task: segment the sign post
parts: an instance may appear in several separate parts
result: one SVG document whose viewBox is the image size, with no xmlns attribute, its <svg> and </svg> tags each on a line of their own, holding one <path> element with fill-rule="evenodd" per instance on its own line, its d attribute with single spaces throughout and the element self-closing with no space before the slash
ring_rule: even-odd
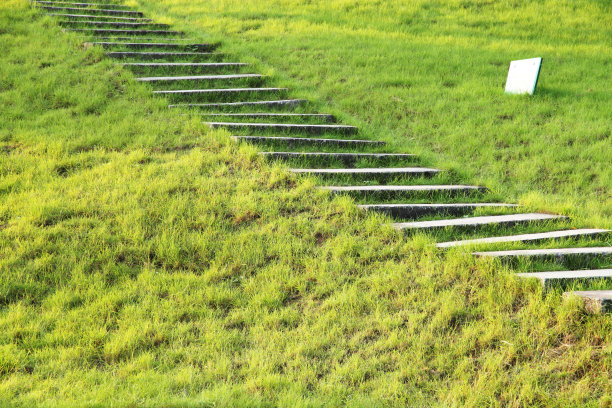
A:
<svg viewBox="0 0 612 408">
<path fill-rule="evenodd" d="M 511 61 L 509 69 L 505 88 L 505 92 L 511 94 L 528 94 L 533 95 L 536 87 L 542 62 L 542 58 L 532 58 L 521 60 Z"/>
</svg>

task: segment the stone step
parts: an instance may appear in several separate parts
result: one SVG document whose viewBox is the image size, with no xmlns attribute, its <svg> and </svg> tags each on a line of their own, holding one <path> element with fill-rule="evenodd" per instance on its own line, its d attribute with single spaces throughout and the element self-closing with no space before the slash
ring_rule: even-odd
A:
<svg viewBox="0 0 612 408">
<path fill-rule="evenodd" d="M 335 119 L 334 115 L 326 114 L 295 113 L 286 113 L 282 112 L 274 113 L 267 113 L 259 112 L 257 113 L 202 113 L 202 116 L 223 117 L 251 118 L 287 117 L 291 118 L 312 119 L 318 119 L 329 122 L 333 122 Z"/>
<path fill-rule="evenodd" d="M 52 6 L 43 5 L 39 6 L 35 6 L 46 11 L 51 11 L 67 13 L 68 14 L 79 13 L 87 15 L 105 15 L 122 16 L 126 16 L 143 17 L 143 13 L 141 12 L 127 10 L 105 9 L 81 8 Z"/>
<path fill-rule="evenodd" d="M 223 62 L 215 63 L 205 63 L 183 62 L 173 62 L 151 63 L 146 63 L 138 62 L 136 63 L 119 63 L 118 65 L 127 67 L 150 68 L 160 68 L 187 67 L 187 68 L 191 67 L 196 68 L 200 67 L 205 68 L 213 68 L 234 67 L 247 66 L 250 64 L 244 63 L 227 63 Z"/>
<path fill-rule="evenodd" d="M 281 100 L 253 101 L 236 102 L 214 103 L 177 104 L 168 106 L 171 108 L 184 107 L 191 108 L 236 108 L 256 106 L 259 107 L 294 107 L 307 102 L 307 100 L 299 99 L 285 99 Z"/>
<path fill-rule="evenodd" d="M 152 35 L 158 35 L 162 36 L 169 35 L 175 35 L 180 36 L 184 34 L 178 31 L 164 30 L 140 30 L 118 29 L 66 29 L 64 31 L 81 33 L 95 35 L 129 35 L 133 36 Z"/>
<path fill-rule="evenodd" d="M 55 1 L 45 1 L 37 0 L 32 3 L 41 4 L 51 6 L 57 5 L 58 6 L 67 6 L 81 8 L 86 8 L 93 7 L 111 9 L 115 8 L 120 9 L 127 9 L 130 7 L 125 5 L 102 3 L 95 3 L 77 2 Z"/>
<path fill-rule="evenodd" d="M 461 215 L 475 210 L 479 208 L 513 208 L 518 206 L 513 204 L 497 203 L 456 203 L 442 204 L 428 203 L 426 204 L 381 204 L 359 205 L 359 208 L 365 210 L 371 210 L 385 213 L 393 217 L 400 218 L 414 218 L 434 214 L 438 214 Z"/>
<path fill-rule="evenodd" d="M 339 139 L 315 138 L 283 137 L 250 136 L 231 136 L 235 140 L 239 140 L 258 143 L 282 142 L 287 144 L 296 145 L 331 145 L 337 147 L 366 147 L 370 146 L 375 147 L 382 146 L 386 143 L 381 141 L 361 140 Z"/>
<path fill-rule="evenodd" d="M 203 51 L 209 51 L 215 48 L 215 45 L 211 44 L 186 44 L 147 42 L 93 42 L 84 44 L 98 45 L 105 48 L 114 47 L 120 47 L 141 49 L 146 48 L 154 48 L 175 49 L 190 50 L 189 52 L 177 53 L 167 53 L 162 52 L 152 53 L 147 53 L 148 55 L 157 54 L 162 54 L 166 56 L 174 56 L 178 55 L 182 56 L 197 55 L 210 55 L 210 53 L 202 54 Z M 146 53 L 139 52 L 122 52 L 122 54 L 137 54 L 137 56 L 141 56 Z M 117 54 L 119 52 L 113 52 L 113 54 Z"/>
<path fill-rule="evenodd" d="M 524 242 L 576 237 L 586 237 L 604 234 L 612 232 L 611 230 L 599 229 L 574 229 L 570 230 L 564 230 L 539 233 L 524 234 L 508 236 L 492 237 L 448 242 L 438 243 L 436 246 L 440 248 L 447 248 L 461 246 L 481 244 L 506 243 L 511 242 Z"/>
<path fill-rule="evenodd" d="M 596 269 L 594 270 L 582 270 L 560 271 L 533 272 L 531 273 L 517 273 L 516 276 L 523 278 L 536 278 L 540 280 L 545 288 L 548 288 L 557 283 L 568 280 L 606 279 L 612 278 L 612 269 Z"/>
<path fill-rule="evenodd" d="M 370 175 L 374 176 L 379 175 L 416 176 L 433 176 L 441 171 L 437 169 L 418 167 L 403 167 L 401 168 L 352 168 L 308 169 L 293 168 L 288 171 L 298 174 L 325 175 Z"/>
<path fill-rule="evenodd" d="M 167 24 L 163 24 L 140 22 L 115 22 L 87 21 L 78 20 L 74 21 L 61 21 L 58 23 L 62 26 L 67 27 L 83 25 L 87 25 L 97 27 L 107 27 L 130 28 L 140 28 L 144 27 L 153 28 L 164 29 L 170 26 Z"/>
<path fill-rule="evenodd" d="M 262 78 L 265 76 L 258 74 L 230 74 L 228 75 L 208 75 L 186 76 L 160 77 L 143 77 L 135 78 L 136 81 L 145 82 L 162 82 L 185 81 L 213 80 L 230 80 L 237 79 L 258 78 Z"/>
<path fill-rule="evenodd" d="M 334 152 L 330 153 L 324 152 L 259 152 L 260 155 L 274 159 L 292 159 L 303 158 L 326 159 L 332 159 L 341 160 L 347 162 L 353 162 L 362 159 L 382 159 L 386 158 L 407 159 L 411 159 L 416 156 L 412 154 L 373 153 L 348 153 L 340 152 L 336 153 Z"/>
<path fill-rule="evenodd" d="M 442 193 L 446 192 L 451 193 L 458 193 L 481 192 L 486 191 L 486 188 L 480 186 L 466 185 L 376 185 L 372 186 L 323 186 L 318 188 L 330 191 L 333 193 Z"/>
<path fill-rule="evenodd" d="M 500 251 L 476 252 L 473 253 L 474 255 L 484 257 L 506 258 L 519 257 L 553 257 L 576 256 L 601 256 L 612 255 L 612 247 L 583 247 L 579 248 L 565 248 L 543 249 L 512 250 Z"/>
<path fill-rule="evenodd" d="M 182 43 L 177 45 L 185 44 L 187 42 L 191 42 L 194 40 L 187 38 L 173 38 L 165 37 L 161 38 L 157 37 L 140 37 L 136 38 L 127 36 L 128 37 L 118 36 L 99 36 L 94 39 L 98 42 L 103 41 L 107 41 L 114 42 L 121 41 L 132 42 L 136 39 L 140 42 L 159 42 L 161 39 L 165 42 L 169 42 Z M 86 37 L 85 35 L 80 37 Z"/>
<path fill-rule="evenodd" d="M 455 227 L 478 227 L 492 225 L 512 225 L 522 223 L 559 219 L 566 219 L 567 217 L 555 215 L 534 213 L 528 213 L 526 214 L 514 214 L 506 215 L 484 216 L 426 221 L 395 223 L 392 226 L 397 229 L 425 229 Z"/>
<path fill-rule="evenodd" d="M 273 92 L 282 92 L 287 91 L 287 88 L 222 88 L 220 89 L 213 89 L 179 90 L 165 90 L 153 91 L 154 94 L 173 95 L 181 95 L 204 94 L 223 94 L 246 93 Z"/>
<path fill-rule="evenodd" d="M 326 125 L 304 124 L 282 123 L 243 123 L 221 122 L 203 122 L 214 128 L 219 127 L 229 128 L 248 129 L 252 130 L 257 129 L 289 131 L 302 131 L 319 134 L 327 131 L 331 131 L 344 134 L 353 134 L 357 133 L 357 128 L 352 126 L 338 125 Z"/>
<path fill-rule="evenodd" d="M 106 52 L 105 55 L 109 57 L 118 59 L 127 58 L 159 59 L 183 57 L 213 57 L 223 55 L 219 53 L 205 52 Z M 146 48 L 148 44 L 141 45 L 132 43 L 132 45 L 128 48 Z M 90 43 L 96 45 L 101 45 L 104 47 L 103 43 Z"/>
<path fill-rule="evenodd" d="M 121 21 L 142 22 L 151 22 L 154 20 L 146 18 L 126 17 L 121 17 L 109 15 L 94 15 L 96 16 L 81 14 L 74 14 L 52 13 L 44 13 L 45 15 L 70 19 L 85 19 L 94 21 L 99 20 L 105 19 L 109 19 Z"/>
<path fill-rule="evenodd" d="M 612 312 L 612 290 L 597 290 L 593 291 L 577 291 L 565 292 L 562 297 L 567 298 L 576 296 L 580 297 L 584 300 L 585 308 L 591 312 L 600 313 L 607 313 Z"/>
</svg>

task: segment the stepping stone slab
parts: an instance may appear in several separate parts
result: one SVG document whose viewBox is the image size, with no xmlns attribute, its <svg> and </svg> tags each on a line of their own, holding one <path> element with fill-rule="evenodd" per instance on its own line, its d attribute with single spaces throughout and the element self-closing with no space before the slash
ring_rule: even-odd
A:
<svg viewBox="0 0 612 408">
<path fill-rule="evenodd" d="M 281 117 L 304 118 L 310 118 L 319 119 L 327 121 L 334 121 L 335 119 L 333 115 L 325 114 L 318 114 L 284 113 L 279 113 L 203 113 L 202 116 L 211 116 L 234 117 L 245 117 L 249 118 L 253 117 L 255 118 L 259 117 L 263 118 L 270 117 Z"/>
<path fill-rule="evenodd" d="M 100 7 L 109 9 L 114 8 L 129 8 L 128 6 L 115 4 L 95 3 L 74 2 L 52 1 L 35 1 L 34 4 L 42 4 L 52 6 L 52 5 L 63 6 L 67 6 L 83 8 L 92 7 Z"/>
<path fill-rule="evenodd" d="M 207 57 L 218 56 L 222 54 L 217 53 L 203 52 L 106 52 L 105 55 L 112 58 L 133 58 L 138 57 L 148 59 L 157 59 L 181 57 L 195 57 L 193 56 Z M 92 43 L 92 44 L 105 46 L 101 43 Z M 139 48 L 146 48 L 149 44 L 143 44 L 145 45 Z M 132 47 L 136 46 L 133 43 Z"/>
<path fill-rule="evenodd" d="M 325 125 L 303 124 L 279 123 L 276 124 L 272 123 L 249 123 L 203 122 L 212 127 L 242 128 L 247 129 L 267 129 L 291 131 L 291 130 L 304 131 L 311 133 L 322 133 L 326 131 L 331 131 L 340 132 L 346 134 L 353 134 L 357 133 L 357 128 L 352 126 L 336 125 Z"/>
<path fill-rule="evenodd" d="M 181 62 L 173 62 L 151 63 L 143 63 L 140 62 L 136 63 L 120 63 L 119 65 L 131 67 L 141 67 L 145 68 L 149 67 L 153 68 L 164 67 L 215 67 L 226 67 L 241 66 L 245 66 L 250 65 L 245 63 L 203 63 Z M 193 54 L 191 53 L 185 53 L 188 54 Z"/>
<path fill-rule="evenodd" d="M 292 107 L 307 102 L 307 100 L 299 99 L 286 99 L 282 100 L 254 101 L 236 102 L 214 103 L 192 104 L 181 104 L 169 105 L 170 108 L 182 107 L 193 108 L 211 108 L 234 107 L 264 106 L 270 107 L 279 106 L 287 106 Z"/>
<path fill-rule="evenodd" d="M 365 168 L 317 169 L 289 169 L 290 172 L 301 174 L 305 173 L 315 175 L 395 175 L 428 176 L 435 175 L 441 171 L 437 169 L 416 167 L 406 167 L 402 168 Z"/>
<path fill-rule="evenodd" d="M 183 35 L 182 32 L 166 30 L 139 30 L 117 29 L 65 29 L 65 31 L 72 32 L 77 32 L 91 34 L 95 35 L 100 34 L 120 34 L 136 36 L 147 35 Z"/>
<path fill-rule="evenodd" d="M 44 14 L 55 17 L 61 17 L 71 19 L 87 19 L 91 20 L 110 19 L 123 21 L 144 22 L 152 22 L 152 19 L 145 18 L 125 17 L 98 15 L 94 16 L 90 15 L 78 14 L 49 13 L 48 13 Z"/>
<path fill-rule="evenodd" d="M 381 204 L 361 205 L 357 206 L 361 209 L 377 211 L 386 213 L 392 216 L 400 218 L 402 217 L 411 218 L 432 214 L 453 214 L 457 215 L 472 211 L 478 208 L 484 208 L 488 207 L 499 208 L 512 208 L 517 206 L 513 204 L 495 203 L 463 203 L 435 204 Z"/>
<path fill-rule="evenodd" d="M 410 222 L 398 223 L 392 224 L 395 229 L 426 229 L 435 228 L 458 227 L 476 227 L 488 225 L 511 224 L 558 219 L 565 219 L 568 217 L 547 214 L 530 213 L 526 214 L 518 214 L 491 216 L 484 216 L 428 221 Z"/>
<path fill-rule="evenodd" d="M 540 257 L 553 256 L 555 257 L 588 255 L 593 256 L 603 256 L 612 254 L 612 247 L 583 247 L 581 248 L 566 248 L 544 249 L 518 250 L 497 251 L 481 252 L 474 252 L 473 254 L 477 256 L 502 258 L 517 257 Z"/>
<path fill-rule="evenodd" d="M 612 312 L 612 290 L 599 290 L 595 291 L 578 291 L 566 292 L 562 295 L 566 298 L 577 296 L 583 298 L 586 309 L 595 313 L 605 313 Z"/>
<path fill-rule="evenodd" d="M 353 192 L 354 193 L 398 193 L 407 192 L 405 193 L 428 192 L 434 193 L 443 192 L 468 192 L 477 191 L 479 192 L 486 191 L 486 188 L 480 186 L 464 185 L 377 185 L 373 186 L 323 186 L 318 188 L 330 191 L 333 193 Z"/>
<path fill-rule="evenodd" d="M 236 79 L 257 78 L 261 78 L 264 76 L 259 74 L 231 74 L 229 75 L 209 75 L 187 76 L 161 77 L 144 77 L 136 78 L 137 81 L 144 82 L 165 82 L 178 81 L 201 80 L 227 80 Z"/>
<path fill-rule="evenodd" d="M 584 270 L 562 271 L 553 271 L 529 273 L 517 273 L 516 275 L 522 278 L 536 278 L 540 280 L 545 288 L 547 288 L 561 281 L 568 280 L 602 279 L 607 279 L 612 278 L 612 269 L 598 269 L 596 270 Z"/>
<path fill-rule="evenodd" d="M 154 94 L 178 95 L 185 94 L 218 94 L 229 93 L 252 92 L 276 92 L 287 91 L 287 88 L 230 88 L 226 89 L 210 89 L 188 90 L 167 90 L 153 91 Z"/>
<path fill-rule="evenodd" d="M 494 237 L 438 243 L 436 246 L 440 248 L 446 248 L 469 245 L 482 244 L 504 243 L 511 242 L 521 242 L 536 241 L 550 239 L 569 238 L 574 237 L 593 236 L 612 232 L 612 231 L 603 229 L 576 229 L 572 230 L 555 231 L 540 233 L 525 234 L 509 236 Z"/>
<path fill-rule="evenodd" d="M 178 49 L 193 49 L 198 51 L 202 51 L 214 49 L 215 46 L 211 44 L 191 44 L 183 45 L 185 44 L 166 43 L 118 42 L 93 42 L 84 44 L 98 45 L 105 48 L 112 47 L 139 48 L 155 48 Z M 202 55 L 214 55 L 209 53 L 193 52 L 174 53 L 154 52 L 145 53 L 143 52 L 110 52 L 106 54 L 121 54 L 124 56 L 151 56 L 155 55 L 168 56 L 179 56 Z"/>
<path fill-rule="evenodd" d="M 416 157 L 412 154 L 401 154 L 379 153 L 346 153 L 340 152 L 336 153 L 318 152 L 259 152 L 260 155 L 276 159 L 308 158 L 317 158 L 334 159 L 354 161 L 361 159 L 372 159 L 393 158 L 406 159 Z"/>
<path fill-rule="evenodd" d="M 252 142 L 281 142 L 289 144 L 318 144 L 323 145 L 327 144 L 339 147 L 346 146 L 381 146 L 386 143 L 381 141 L 361 140 L 339 139 L 315 138 L 283 137 L 248 136 L 233 136 L 232 138 L 238 141 L 240 140 Z"/>
<path fill-rule="evenodd" d="M 119 27 L 128 28 L 132 27 L 136 28 L 140 27 L 159 28 L 161 29 L 170 27 L 168 24 L 146 23 L 140 22 L 111 22 L 103 21 L 105 22 L 97 21 L 62 21 L 58 23 L 62 26 L 68 26 L 89 25 L 99 27 Z"/>
<path fill-rule="evenodd" d="M 96 37 L 96 41 L 114 41 L 112 42 L 119 41 L 124 41 L 131 42 L 135 40 L 134 37 L 110 36 L 100 36 Z M 165 42 L 180 42 L 185 43 L 185 41 L 192 41 L 191 39 L 183 38 L 184 37 L 178 38 L 172 38 L 164 37 L 163 40 Z M 144 41 L 151 42 L 159 42 L 161 39 L 158 37 L 138 37 L 137 40 L 140 42 Z"/>
<path fill-rule="evenodd" d="M 49 6 L 43 5 L 41 6 L 35 6 L 48 11 L 53 11 L 69 13 L 69 14 L 76 13 L 80 13 L 88 15 L 101 15 L 99 14 L 118 16 L 127 16 L 129 15 L 134 16 L 143 17 L 143 13 L 134 11 L 122 10 L 103 9 L 83 8 L 65 7 Z"/>
</svg>

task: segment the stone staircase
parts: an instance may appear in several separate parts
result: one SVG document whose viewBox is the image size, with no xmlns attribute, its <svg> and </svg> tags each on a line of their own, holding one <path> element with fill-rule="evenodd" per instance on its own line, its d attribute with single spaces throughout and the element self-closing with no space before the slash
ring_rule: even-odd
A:
<svg viewBox="0 0 612 408">
<path fill-rule="evenodd" d="M 527 212 L 514 204 L 500 202 L 486 187 L 457 183 L 445 170 L 413 166 L 419 159 L 414 154 L 385 151 L 386 142 L 360 137 L 358 127 L 338 123 L 333 115 L 313 111 L 308 100 L 290 98 L 288 88 L 264 86 L 273 79 L 248 71 L 249 64 L 227 60 L 227 55 L 216 52 L 217 44 L 190 43 L 181 32 L 171 30 L 168 25 L 156 23 L 123 5 L 50 1 L 36 1 L 32 3 L 43 13 L 57 19 L 63 29 L 86 36 L 85 45 L 104 47 L 107 56 L 135 73 L 138 81 L 149 85 L 153 94 L 161 95 L 170 101 L 169 108 L 196 109 L 202 114 L 203 123 L 231 130 L 235 141 L 259 145 L 261 155 L 272 160 L 282 160 L 290 163 L 290 172 L 309 175 L 319 180 L 320 188 L 335 194 L 353 195 L 362 210 L 384 213 L 394 219 L 393 227 L 408 234 L 423 232 L 433 235 L 438 242 L 437 247 L 445 250 L 460 247 L 479 249 L 494 247 L 495 251 L 472 252 L 476 256 L 498 259 L 519 264 L 531 259 L 546 259 L 555 270 L 520 272 L 518 277 L 539 279 L 547 288 L 560 282 L 570 289 L 577 286 L 584 288 L 595 282 L 601 287 L 603 280 L 612 278 L 612 270 L 591 265 L 609 265 L 612 249 L 609 244 L 610 231 L 601 229 L 574 229 L 566 216 Z M 579 296 L 599 311 L 611 311 L 612 290 L 569 290 L 566 296 Z M 565 261 L 568 257 L 581 259 L 584 269 L 568 270 Z"/>
</svg>

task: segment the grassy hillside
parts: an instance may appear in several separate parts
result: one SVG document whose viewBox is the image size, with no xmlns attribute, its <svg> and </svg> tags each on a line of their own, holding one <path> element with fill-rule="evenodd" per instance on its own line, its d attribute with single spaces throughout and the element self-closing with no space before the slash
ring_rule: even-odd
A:
<svg viewBox="0 0 612 408">
<path fill-rule="evenodd" d="M 101 49 L 84 49 L 76 36 L 61 32 L 54 22 L 33 12 L 23 0 L 0 2 L 0 360 L 0 406 L 246 406 L 318 407 L 323 406 L 607 406 L 611 405 L 612 317 L 588 314 L 577 301 L 562 302 L 557 290 L 545 295 L 536 283 L 518 280 L 504 267 L 455 252 L 446 257 L 433 250 L 427 237 L 408 237 L 381 225 L 382 217 L 359 213 L 349 199 L 322 194 L 309 180 L 289 175 L 281 166 L 263 162 L 252 148 L 231 143 L 226 132 L 205 129 L 196 117 L 181 116 L 102 55 Z M 366 49 L 367 41 L 341 45 L 352 33 L 379 32 L 382 39 L 408 35 L 380 29 L 395 14 L 379 5 L 352 23 L 350 16 L 364 11 L 346 4 L 335 12 L 316 11 L 326 3 L 295 9 L 282 2 L 258 14 L 245 10 L 255 2 L 186 5 L 182 12 L 192 13 L 191 30 L 206 29 L 221 37 L 224 25 L 233 35 L 226 41 L 245 54 L 251 46 L 288 81 L 320 99 L 323 107 L 333 97 L 335 113 L 349 112 L 372 133 L 388 130 L 402 148 L 401 135 L 414 134 L 416 151 L 437 144 L 430 160 L 448 160 L 472 153 L 441 148 L 459 133 L 482 126 L 466 112 L 487 116 L 473 106 L 472 94 L 490 95 L 479 79 L 444 87 L 445 99 L 406 87 L 403 73 L 378 79 L 395 85 L 358 85 L 360 76 L 389 64 L 383 41 L 378 45 L 381 59 L 366 63 L 326 65 L 344 58 L 339 50 Z M 542 94 L 532 100 L 502 96 L 501 79 L 491 94 L 498 103 L 485 109 L 516 109 L 517 133 L 552 100 L 558 110 L 548 126 L 575 126 L 588 132 L 609 132 L 601 116 L 610 100 L 596 88 L 575 106 L 571 95 Z M 605 199 L 597 200 L 597 189 L 578 180 L 557 187 L 586 195 L 580 214 L 593 214 L 593 221 L 607 219 Z M 395 106 L 384 95 L 416 103 L 434 126 L 386 112 Z M 300 41 L 283 22 L 285 9 L 311 15 L 296 19 L 304 27 L 314 27 Z M 572 164 L 577 167 L 600 166 L 595 180 L 610 178 L 601 162 L 610 148 L 604 142 L 593 157 Z M 441 122 L 442 106 L 455 100 L 456 124 Z M 497 186 L 519 193 L 521 181 L 537 184 L 526 175 Z M 273 42 L 285 26 L 288 53 Z M 485 158 L 477 157 L 465 173 L 477 175 Z M 428 24 L 418 12 L 404 30 Z M 221 8 L 237 7 L 237 16 L 224 18 Z M 532 200 L 556 200 L 555 194 L 542 192 Z M 443 10 L 434 7 L 422 13 L 440 13 L 439 22 L 445 21 Z M 447 129 L 449 139 L 427 139 Z M 414 60 L 403 69 L 421 72 Z M 578 20 L 587 7 L 579 7 L 572 17 Z M 596 47 L 597 34 L 583 34 Z M 424 54 L 435 48 L 424 42 L 420 48 Z M 591 58 L 605 60 L 606 47 L 602 51 Z M 486 137 L 478 143 L 486 153 Z M 387 88 L 405 92 L 391 95 Z M 599 111 L 585 116 L 591 106 Z M 432 76 L 429 90 L 437 89 Z"/>
<path fill-rule="evenodd" d="M 393 143 L 397 150 L 427 155 L 438 166 L 455 168 L 468 179 L 485 184 L 503 196 L 543 210 L 554 210 L 577 217 L 587 226 L 612 227 L 612 121 L 612 85 L 610 78 L 612 5 L 606 1 L 522 1 L 447 0 L 443 1 L 271 0 L 149 0 L 138 2 L 169 21 L 205 32 L 224 42 L 226 51 L 261 62 L 302 92 L 321 102 L 324 110 L 340 114 L 372 136 Z M 503 94 L 509 61 L 537 56 L 545 60 L 535 97 L 513 97 Z"/>
</svg>

